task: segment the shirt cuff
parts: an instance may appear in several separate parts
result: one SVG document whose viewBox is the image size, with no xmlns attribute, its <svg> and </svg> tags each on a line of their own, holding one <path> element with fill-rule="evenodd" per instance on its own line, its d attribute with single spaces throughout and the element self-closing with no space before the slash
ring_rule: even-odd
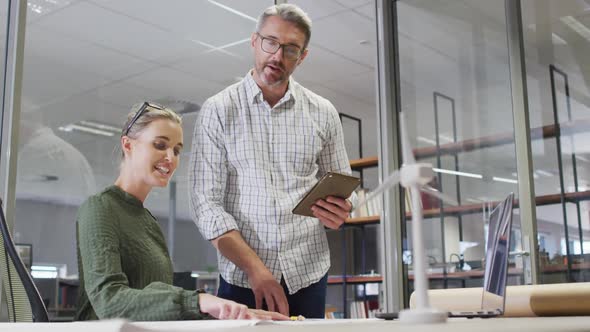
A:
<svg viewBox="0 0 590 332">
<path fill-rule="evenodd" d="M 181 319 L 186 320 L 202 319 L 206 314 L 201 313 L 199 303 L 199 293 L 196 291 L 183 290 L 183 301 L 181 311 Z"/>
</svg>

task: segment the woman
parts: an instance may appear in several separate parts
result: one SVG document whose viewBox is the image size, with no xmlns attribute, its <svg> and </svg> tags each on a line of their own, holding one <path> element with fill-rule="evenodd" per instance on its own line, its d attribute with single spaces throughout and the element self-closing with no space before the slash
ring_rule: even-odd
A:
<svg viewBox="0 0 590 332">
<path fill-rule="evenodd" d="M 251 310 L 243 305 L 204 293 L 186 290 L 171 285 L 173 276 L 172 266 L 163 235 L 155 218 L 142 205 L 153 187 L 165 187 L 176 169 L 183 146 L 183 136 L 180 117 L 170 109 L 146 102 L 133 108 L 124 127 L 120 140 L 123 160 L 120 167 L 120 173 L 114 185 L 91 197 L 79 208 L 77 219 L 78 257 L 80 281 L 80 288 L 76 320 L 102 319 L 119 317 L 134 320 L 166 320 L 199 319 L 210 316 L 221 319 L 289 319 L 282 315 L 259 310 Z"/>
</svg>

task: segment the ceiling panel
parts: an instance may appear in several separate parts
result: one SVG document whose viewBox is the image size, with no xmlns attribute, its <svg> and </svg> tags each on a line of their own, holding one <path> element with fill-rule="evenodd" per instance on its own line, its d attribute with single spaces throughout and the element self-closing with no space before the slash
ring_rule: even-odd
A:
<svg viewBox="0 0 590 332">
<path fill-rule="evenodd" d="M 109 81 L 108 79 L 82 69 L 76 69 L 67 64 L 63 60 L 58 62 L 41 55 L 36 55 L 31 52 L 25 54 L 24 64 L 23 85 L 23 97 L 31 106 L 38 106 L 66 99 L 70 96 L 96 87 Z"/>
<path fill-rule="evenodd" d="M 208 52 L 196 54 L 183 60 L 171 64 L 170 66 L 181 71 L 192 74 L 198 77 L 204 78 L 222 85 L 229 85 L 235 83 L 237 79 L 243 77 L 252 66 L 253 62 L 253 58 L 249 41 L 226 49 L 229 52 L 234 56 L 217 51 Z"/>
<path fill-rule="evenodd" d="M 82 94 L 67 98 L 61 101 L 45 105 L 41 107 L 32 107 L 28 103 L 28 98 L 25 94 L 23 98 L 23 108 L 24 118 L 34 122 L 38 122 L 55 129 L 61 126 L 77 122 L 81 120 L 90 120 L 97 121 L 116 126 L 122 123 L 128 108 L 120 105 L 113 104 L 99 98 L 95 95 L 89 94 Z M 84 137 L 97 137 L 86 133 Z"/>
<path fill-rule="evenodd" d="M 122 81 L 112 82 L 111 84 L 105 85 L 91 91 L 87 92 L 84 96 L 91 98 L 102 100 L 103 102 L 118 105 L 126 110 L 130 110 L 132 105 L 139 102 L 153 100 L 158 94 L 156 88 L 151 88 L 144 86 L 139 86 L 127 80 L 128 81 Z"/>
<path fill-rule="evenodd" d="M 49 16 L 66 8 L 80 2 L 85 0 L 27 0 L 27 23 L 31 23 L 36 21 L 44 17 Z"/>
<path fill-rule="evenodd" d="M 355 75 L 364 72 L 368 70 L 367 66 L 361 65 L 328 50 L 319 47 L 315 47 L 316 45 L 312 44 L 310 46 L 308 55 L 297 69 L 294 75 L 294 77 L 303 79 L 314 82 L 321 82 L 345 80 L 351 75 Z"/>
<path fill-rule="evenodd" d="M 375 20 L 375 9 L 376 11 L 375 5 L 373 1 L 369 1 L 366 5 L 355 8 L 354 11 L 361 14 L 368 18 Z"/>
<path fill-rule="evenodd" d="M 339 80 L 332 80 L 324 81 L 322 84 L 330 86 L 334 90 L 342 94 L 350 96 L 369 104 L 375 104 L 376 95 L 375 94 L 376 88 L 375 84 L 376 80 L 376 75 L 374 71 L 366 71 L 361 73 L 348 75 L 345 79 Z"/>
<path fill-rule="evenodd" d="M 312 39 L 313 44 L 322 46 L 347 58 L 351 59 L 360 64 L 371 67 L 374 65 L 376 44 L 375 41 L 375 28 L 372 22 L 365 17 L 358 14 L 352 11 L 346 11 L 341 13 L 331 16 L 314 23 L 314 33 Z"/>
<path fill-rule="evenodd" d="M 371 4 L 375 1 L 369 0 L 336 0 L 334 1 L 348 8 L 355 8 L 363 6 L 369 4 Z"/>
<path fill-rule="evenodd" d="M 217 83 L 199 78 L 195 76 L 177 70 L 165 68 L 159 68 L 126 80 L 126 82 L 130 82 L 139 87 L 145 87 L 156 92 L 152 99 L 174 98 L 196 103 L 201 105 L 205 99 L 222 90 L 225 86 Z"/>
<path fill-rule="evenodd" d="M 37 26 L 30 26 L 27 30 L 25 48 L 26 54 L 33 54 L 53 62 L 60 63 L 75 70 L 81 70 L 111 79 L 117 79 L 149 69 L 155 65 L 138 58 L 128 55 L 123 52 L 70 38 L 56 32 L 48 31 Z"/>
<path fill-rule="evenodd" d="M 176 10 L 162 10 L 162 2 L 158 0 L 92 0 L 91 2 L 99 6 L 108 8 L 114 12 L 159 28 L 164 31 L 173 33 L 178 38 L 203 42 L 210 45 L 219 46 L 247 37 L 254 29 L 256 20 L 249 19 L 236 14 L 209 1 L 175 0 L 173 5 Z"/>
<path fill-rule="evenodd" d="M 324 18 L 349 9 L 347 7 L 333 0 L 316 1 L 312 0 L 296 0 L 289 2 L 299 6 L 309 15 L 312 20 L 312 40 L 315 30 L 315 23 Z"/>
<path fill-rule="evenodd" d="M 215 2 L 229 7 L 240 12 L 257 19 L 258 17 L 265 9 L 274 4 L 274 0 L 250 0 L 246 1 L 242 0 L 216 0 Z"/>
<path fill-rule="evenodd" d="M 205 50 L 205 47 L 189 40 L 184 35 L 162 30 L 145 21 L 140 21 L 102 8 L 90 3 L 84 2 L 68 7 L 34 24 L 41 28 L 55 31 L 74 38 L 107 47 L 140 58 L 154 61 L 174 57 L 193 49 Z"/>
</svg>

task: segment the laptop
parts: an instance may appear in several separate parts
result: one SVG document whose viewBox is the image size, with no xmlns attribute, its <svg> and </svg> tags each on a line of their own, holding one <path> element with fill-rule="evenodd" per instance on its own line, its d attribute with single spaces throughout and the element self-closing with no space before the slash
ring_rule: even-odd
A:
<svg viewBox="0 0 590 332">
<path fill-rule="evenodd" d="M 506 291 L 508 272 L 508 262 L 510 246 L 510 239 L 513 215 L 513 204 L 514 194 L 510 193 L 491 213 L 489 223 L 485 263 L 481 305 L 479 309 L 472 311 L 455 311 L 449 312 L 449 317 L 486 318 L 500 316 L 504 313 L 506 297 Z"/>
<path fill-rule="evenodd" d="M 510 193 L 504 200 L 497 205 L 490 215 L 484 272 L 484 282 L 482 292 L 482 298 L 480 308 L 470 311 L 452 311 L 448 313 L 448 317 L 485 318 L 495 317 L 503 315 L 505 306 L 506 291 L 508 272 L 508 263 L 510 244 L 510 238 L 513 215 L 513 204 L 514 194 Z M 398 313 L 388 313 L 383 312 L 376 313 L 376 317 L 388 320 L 398 318 Z"/>
</svg>

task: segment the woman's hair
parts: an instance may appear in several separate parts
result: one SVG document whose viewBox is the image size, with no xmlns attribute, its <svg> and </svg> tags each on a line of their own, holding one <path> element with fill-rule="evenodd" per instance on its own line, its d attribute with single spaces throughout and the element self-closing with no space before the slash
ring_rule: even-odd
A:
<svg viewBox="0 0 590 332">
<path fill-rule="evenodd" d="M 176 112 L 169 108 L 152 103 L 148 103 L 144 111 L 137 118 L 136 116 L 138 112 L 140 112 L 145 103 L 138 103 L 133 105 L 127 116 L 127 118 L 121 132 L 121 136 L 127 136 L 133 139 L 137 138 L 140 133 L 151 123 L 160 119 L 167 119 L 176 123 L 182 126 L 182 119 Z M 123 151 L 121 151 L 121 156 L 124 157 Z"/>
</svg>

